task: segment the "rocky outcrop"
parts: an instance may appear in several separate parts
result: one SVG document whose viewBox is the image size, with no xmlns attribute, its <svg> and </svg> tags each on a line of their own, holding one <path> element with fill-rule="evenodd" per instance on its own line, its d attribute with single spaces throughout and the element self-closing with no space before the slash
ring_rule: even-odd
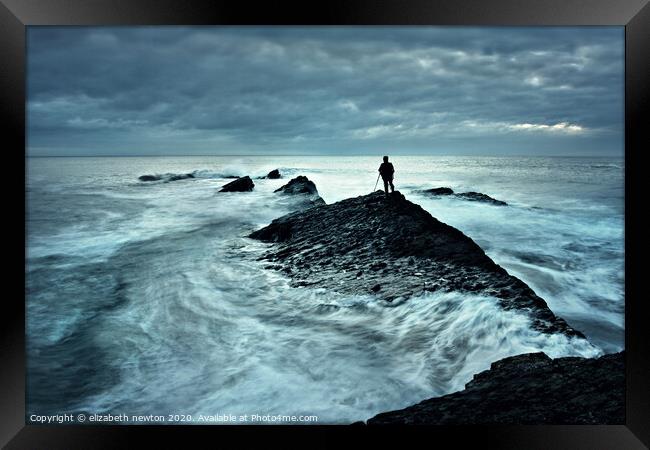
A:
<svg viewBox="0 0 650 450">
<path fill-rule="evenodd" d="M 318 192 L 315 184 L 306 177 L 302 175 L 290 180 L 287 184 L 274 191 L 289 194 L 317 194 Z"/>
<path fill-rule="evenodd" d="M 625 424 L 625 385 L 624 352 L 593 359 L 573 357 L 552 359 L 543 353 L 532 353 L 509 357 L 493 363 L 490 369 L 478 374 L 466 385 L 464 390 L 440 397 L 429 399 L 401 410 L 382 413 L 368 420 L 367 425 L 404 424 L 447 424 L 451 425 L 478 424 L 514 424 L 523 425 L 554 424 Z"/>
<path fill-rule="evenodd" d="M 419 206 L 407 200 L 399 192 L 386 196 L 381 190 L 374 193 L 292 213 L 275 220 L 269 225 L 251 234 L 251 238 L 276 243 L 260 259 L 270 262 L 269 268 L 282 270 L 290 276 L 292 285 L 322 287 L 349 294 L 373 294 L 387 301 L 404 300 L 427 291 L 456 291 L 477 293 L 497 297 L 503 309 L 516 309 L 531 315 L 531 327 L 546 333 L 560 332 L 570 336 L 585 337 L 551 312 L 544 300 L 535 294 L 525 283 L 511 275 L 491 260 L 475 242 L 458 230 L 437 220 Z M 305 177 L 299 177 L 278 191 L 310 189 Z M 299 181 L 303 187 L 297 188 Z"/>
<path fill-rule="evenodd" d="M 171 174 L 157 175 L 159 174 L 153 175 L 143 175 L 137 178 L 141 181 L 144 182 L 160 181 L 162 180 L 166 182 L 174 181 L 191 178 L 195 178 L 194 173 L 188 173 L 184 174 Z"/>
<path fill-rule="evenodd" d="M 271 171 L 264 177 L 261 178 L 272 179 L 280 179 L 281 177 L 281 175 L 278 169 L 275 169 Z"/>
<path fill-rule="evenodd" d="M 314 183 L 304 176 L 298 176 L 273 192 L 295 196 L 301 200 L 302 208 L 307 207 L 323 205 L 326 203 L 324 201 L 319 195 L 316 187 Z"/>
<path fill-rule="evenodd" d="M 235 179 L 234 181 L 228 183 L 221 188 L 218 192 L 241 192 L 252 191 L 254 187 L 254 183 L 249 176 L 246 176 Z"/>
<path fill-rule="evenodd" d="M 495 199 L 485 194 L 477 192 L 471 192 L 459 193 L 455 194 L 451 188 L 445 187 L 441 187 L 439 188 L 435 188 L 423 190 L 415 191 L 417 193 L 423 194 L 440 196 L 441 195 L 453 195 L 458 198 L 471 201 L 477 201 L 492 204 L 498 206 L 507 206 L 507 203 L 503 201 Z"/>
</svg>

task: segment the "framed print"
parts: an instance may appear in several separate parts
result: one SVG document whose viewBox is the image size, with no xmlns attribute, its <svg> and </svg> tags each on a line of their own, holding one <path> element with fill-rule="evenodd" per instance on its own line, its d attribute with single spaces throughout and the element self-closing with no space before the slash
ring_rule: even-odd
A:
<svg viewBox="0 0 650 450">
<path fill-rule="evenodd" d="M 226 2 L 2 1 L 3 120 L 7 127 L 7 192 L 22 184 L 23 239 L 7 238 L 24 259 L 24 272 L 9 279 L 19 293 L 5 299 L 2 439 L 7 448 L 123 447 L 154 434 L 169 446 L 172 439 L 274 436 L 280 431 L 324 443 L 353 432 L 381 440 L 414 436 L 462 445 L 502 448 L 643 448 L 648 445 L 648 350 L 644 324 L 649 315 L 641 291 L 640 158 L 648 140 L 642 117 L 648 106 L 648 6 L 646 1 L 430 2 L 331 2 L 309 6 L 248 5 Z"/>
</svg>

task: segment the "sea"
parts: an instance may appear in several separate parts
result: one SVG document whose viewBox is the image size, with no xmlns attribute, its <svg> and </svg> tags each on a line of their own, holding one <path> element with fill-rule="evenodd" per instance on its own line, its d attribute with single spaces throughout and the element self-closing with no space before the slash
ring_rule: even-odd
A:
<svg viewBox="0 0 650 450">
<path fill-rule="evenodd" d="M 504 357 L 541 350 L 552 357 L 574 356 L 595 357 L 624 349 L 624 158 L 596 157 L 394 156 L 395 188 L 437 218 L 470 236 L 494 261 L 529 285 L 558 315 L 587 336 L 587 340 L 536 332 L 523 312 L 500 310 L 494 297 L 456 293 L 426 293 L 395 306 L 370 295 L 346 296 L 328 290 L 289 286 L 289 279 L 256 259 L 271 245 L 249 239 L 246 235 L 291 211 L 291 203 L 273 191 L 297 175 L 308 176 L 328 204 L 374 191 L 380 156 L 194 156 L 172 157 L 30 157 L 26 159 L 26 275 L 27 415 L 63 413 L 157 415 L 167 423 L 196 423 L 199 417 L 237 416 L 243 424 L 256 414 L 262 423 L 285 423 L 307 415 L 314 424 L 350 423 L 462 389 L 472 376 Z M 453 196 L 430 197 L 415 191 L 446 186 L 457 192 L 480 192 L 508 203 L 507 207 L 469 201 Z M 250 175 L 256 185 L 252 192 L 217 193 L 231 176 Z M 139 175 L 161 174 L 159 182 L 140 182 Z M 258 179 L 277 167 L 283 179 Z M 173 174 L 194 173 L 195 178 L 168 181 Z"/>
</svg>

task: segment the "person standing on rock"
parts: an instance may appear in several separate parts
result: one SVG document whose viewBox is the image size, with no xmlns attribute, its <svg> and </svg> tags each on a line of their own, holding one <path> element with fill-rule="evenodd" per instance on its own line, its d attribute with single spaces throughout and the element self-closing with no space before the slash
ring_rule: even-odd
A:
<svg viewBox="0 0 650 450">
<path fill-rule="evenodd" d="M 382 178 L 384 185 L 384 189 L 387 196 L 388 194 L 388 187 L 390 184 L 391 192 L 394 192 L 393 175 L 395 171 L 392 163 L 388 162 L 388 156 L 383 156 L 383 162 L 380 166 L 378 170 Z"/>
</svg>

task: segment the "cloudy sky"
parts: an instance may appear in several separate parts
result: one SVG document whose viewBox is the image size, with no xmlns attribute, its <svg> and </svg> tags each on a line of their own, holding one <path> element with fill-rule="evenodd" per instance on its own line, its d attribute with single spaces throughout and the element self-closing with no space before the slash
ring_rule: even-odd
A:
<svg viewBox="0 0 650 450">
<path fill-rule="evenodd" d="M 30 27 L 28 31 L 28 155 L 356 154 L 415 154 L 622 155 L 624 130 L 624 27 L 535 28 L 431 27 Z"/>
</svg>

